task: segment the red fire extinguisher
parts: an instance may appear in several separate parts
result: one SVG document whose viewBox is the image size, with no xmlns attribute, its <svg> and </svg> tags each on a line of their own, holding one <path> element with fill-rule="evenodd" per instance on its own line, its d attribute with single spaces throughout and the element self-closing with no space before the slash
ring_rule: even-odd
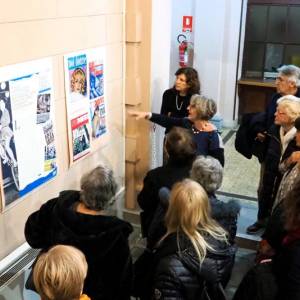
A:
<svg viewBox="0 0 300 300">
<path fill-rule="evenodd" d="M 188 64 L 188 43 L 185 35 L 181 34 L 179 34 L 177 38 L 177 40 L 179 44 L 179 65 L 182 67 L 186 67 Z"/>
<path fill-rule="evenodd" d="M 193 46 L 191 42 L 188 42 L 188 41 L 185 35 L 181 34 L 180 33 L 177 37 L 177 40 L 179 44 L 179 63 L 180 67 L 192 67 L 193 63 Z"/>
</svg>

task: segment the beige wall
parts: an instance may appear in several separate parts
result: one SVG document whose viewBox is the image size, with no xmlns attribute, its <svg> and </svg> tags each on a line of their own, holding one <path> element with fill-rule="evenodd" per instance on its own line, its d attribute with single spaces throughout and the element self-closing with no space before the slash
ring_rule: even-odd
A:
<svg viewBox="0 0 300 300">
<path fill-rule="evenodd" d="M 146 111 L 150 111 L 150 86 L 151 64 L 151 30 L 152 0 L 127 0 L 126 5 L 126 88 L 125 101 L 127 109 Z M 142 121 L 137 121 L 132 118 L 126 118 L 126 208 L 133 210 L 137 209 L 136 197 L 142 186 L 142 181 L 149 168 L 149 132 L 150 122 Z"/>
<path fill-rule="evenodd" d="M 31 212 L 39 208 L 41 204 L 50 198 L 56 196 L 60 190 L 74 188 L 78 188 L 81 175 L 100 162 L 112 166 L 119 180 L 123 185 L 125 172 L 124 159 L 124 137 L 123 88 L 124 76 L 123 71 L 124 25 L 124 0 L 31 0 L 27 1 L 21 0 L 2 1 L 1 0 L 0 21 L 1 45 L 0 66 L 18 63 L 45 57 L 52 57 L 53 61 L 55 98 L 57 151 L 59 172 L 58 176 L 30 194 L 0 215 L 0 260 L 24 242 L 23 230 L 26 219 Z M 65 103 L 63 63 L 63 55 L 77 50 L 97 47 L 106 46 L 106 71 L 107 89 L 105 93 L 108 107 L 108 126 L 111 133 L 111 138 L 107 146 L 83 159 L 69 169 L 68 158 L 67 129 Z"/>
</svg>

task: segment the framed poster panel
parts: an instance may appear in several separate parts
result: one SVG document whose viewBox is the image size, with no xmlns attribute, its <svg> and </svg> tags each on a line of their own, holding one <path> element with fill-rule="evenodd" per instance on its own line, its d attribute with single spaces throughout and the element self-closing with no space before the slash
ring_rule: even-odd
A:
<svg viewBox="0 0 300 300">
<path fill-rule="evenodd" d="M 0 146 L 1 168 L 1 192 L 2 208 L 6 207 L 11 204 L 37 187 L 56 176 L 57 172 L 54 119 L 52 68 L 53 63 L 51 59 L 43 59 L 4 67 L 0 68 Z"/>
<path fill-rule="evenodd" d="M 65 74 L 65 86 L 67 113 L 70 164 L 74 163 L 105 143 L 108 134 L 107 125 L 107 117 L 105 101 L 105 52 L 104 48 L 94 48 L 68 54 L 64 56 Z"/>
</svg>

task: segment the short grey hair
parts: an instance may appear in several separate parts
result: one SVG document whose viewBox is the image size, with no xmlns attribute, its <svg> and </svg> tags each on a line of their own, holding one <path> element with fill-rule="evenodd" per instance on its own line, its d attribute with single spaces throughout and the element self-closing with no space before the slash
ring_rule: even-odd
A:
<svg viewBox="0 0 300 300">
<path fill-rule="evenodd" d="M 198 156 L 193 163 L 192 168 L 190 174 L 191 179 L 199 183 L 206 191 L 206 192 L 210 194 L 215 192 L 221 186 L 223 177 L 223 168 L 218 160 L 210 156 Z"/>
<path fill-rule="evenodd" d="M 87 208 L 98 211 L 102 210 L 106 208 L 113 203 L 114 199 L 117 189 L 117 184 L 114 177 L 113 172 L 110 168 L 101 165 L 84 175 L 81 179 L 81 185 L 80 200 Z"/>
<path fill-rule="evenodd" d="M 196 108 L 197 116 L 198 119 L 207 120 L 209 120 L 216 114 L 217 110 L 217 106 L 214 100 L 201 95 L 195 94 L 191 97 L 190 102 L 190 106 L 192 106 Z"/>
<path fill-rule="evenodd" d="M 277 69 L 277 70 L 279 73 L 287 77 L 288 77 L 289 81 L 290 81 L 294 82 L 297 87 L 300 87 L 300 68 L 294 65 L 284 65 Z"/>
</svg>

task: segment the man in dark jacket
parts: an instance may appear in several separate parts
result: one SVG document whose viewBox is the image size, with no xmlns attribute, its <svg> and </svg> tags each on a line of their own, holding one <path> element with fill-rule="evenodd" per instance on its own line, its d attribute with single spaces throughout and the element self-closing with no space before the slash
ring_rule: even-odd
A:
<svg viewBox="0 0 300 300">
<path fill-rule="evenodd" d="M 84 285 L 83 292 L 90 296 L 94 300 L 102 300 L 113 299 L 117 300 L 130 299 L 131 281 L 132 276 L 131 271 L 131 257 L 128 242 L 128 237 L 133 230 L 130 224 L 116 217 L 107 215 L 104 210 L 114 199 L 117 187 L 112 171 L 105 167 L 99 166 L 81 178 L 81 191 L 62 191 L 57 198 L 52 199 L 47 202 L 37 211 L 30 215 L 26 223 L 25 230 L 26 239 L 31 247 L 46 250 L 51 247 L 58 244 L 71 245 L 79 249 L 85 254 L 88 265 L 88 273 Z"/>
</svg>

